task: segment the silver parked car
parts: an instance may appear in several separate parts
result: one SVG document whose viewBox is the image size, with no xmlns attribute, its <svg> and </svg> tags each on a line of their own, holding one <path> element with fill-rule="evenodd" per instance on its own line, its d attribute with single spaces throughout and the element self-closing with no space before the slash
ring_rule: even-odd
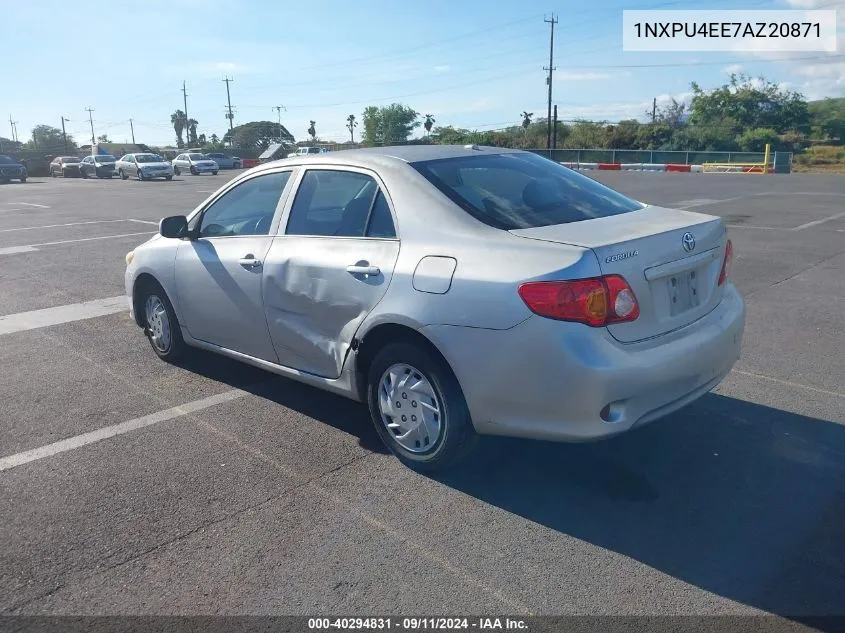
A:
<svg viewBox="0 0 845 633">
<path fill-rule="evenodd" d="M 115 163 L 115 169 L 122 180 L 125 180 L 133 176 L 140 180 L 151 180 L 155 178 L 163 178 L 167 180 L 172 180 L 173 172 L 172 166 L 159 155 L 148 153 L 126 154 Z"/>
<path fill-rule="evenodd" d="M 477 432 L 575 442 L 614 435 L 663 417 L 707 393 L 728 374 L 739 355 L 745 320 L 744 302 L 728 278 L 733 249 L 721 218 L 642 204 L 545 158 L 515 150 L 469 146 L 412 146 L 344 151 L 265 164 L 240 175 L 186 215 L 162 219 L 159 234 L 127 255 L 125 286 L 133 315 L 159 357 L 171 361 L 193 345 L 366 403 L 384 444 L 408 466 L 430 470 L 446 467 L 467 453 Z"/>
<path fill-rule="evenodd" d="M 175 175 L 180 175 L 183 171 L 194 175 L 198 175 L 202 173 L 211 173 L 216 176 L 220 168 L 216 162 L 205 155 L 200 153 L 184 153 L 177 156 L 172 162 L 172 164 Z"/>
</svg>

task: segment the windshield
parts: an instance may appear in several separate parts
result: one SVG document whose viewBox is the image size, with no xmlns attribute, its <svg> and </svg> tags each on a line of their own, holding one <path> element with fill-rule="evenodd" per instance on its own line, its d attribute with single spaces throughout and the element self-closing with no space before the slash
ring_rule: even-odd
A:
<svg viewBox="0 0 845 633">
<path fill-rule="evenodd" d="M 321 149 L 316 147 L 311 147 L 313 148 L 308 148 L 308 153 L 312 154 L 319 153 L 320 153 Z"/>
<path fill-rule="evenodd" d="M 0 164 L 17 164 L 15 160 L 9 157 L 4 155 L 0 155 Z"/>
<path fill-rule="evenodd" d="M 640 209 L 643 205 L 589 178 L 530 152 L 462 157 L 411 163 L 423 176 L 459 206 L 479 220 L 493 227 L 509 230 L 568 223 L 620 214 Z"/>
<path fill-rule="evenodd" d="M 207 158 L 205 155 L 196 153 L 192 153 L 187 156 L 192 160 L 207 160 Z"/>
<path fill-rule="evenodd" d="M 110 162 L 115 162 L 116 160 L 117 159 L 113 156 L 109 155 L 100 155 L 95 157 L 95 161 L 103 163 Z"/>
<path fill-rule="evenodd" d="M 81 159 L 77 157 L 62 157 L 61 160 L 64 163 L 77 163 L 81 162 Z"/>
<path fill-rule="evenodd" d="M 135 156 L 138 163 L 145 163 L 162 162 L 161 157 L 151 154 L 138 154 Z"/>
</svg>

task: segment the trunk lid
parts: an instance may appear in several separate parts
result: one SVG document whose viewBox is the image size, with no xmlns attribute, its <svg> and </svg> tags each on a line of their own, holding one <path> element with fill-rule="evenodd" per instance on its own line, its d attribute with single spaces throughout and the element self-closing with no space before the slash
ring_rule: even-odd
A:
<svg viewBox="0 0 845 633">
<path fill-rule="evenodd" d="M 623 276 L 632 288 L 639 304 L 640 315 L 636 321 L 609 325 L 608 329 L 612 336 L 622 342 L 633 342 L 661 335 L 690 323 L 711 311 L 721 300 L 725 287 L 718 284 L 726 243 L 726 228 L 719 217 L 652 206 L 624 214 L 571 223 L 509 231 L 516 236 L 590 248 L 595 254 L 603 274 L 617 274 Z"/>
</svg>

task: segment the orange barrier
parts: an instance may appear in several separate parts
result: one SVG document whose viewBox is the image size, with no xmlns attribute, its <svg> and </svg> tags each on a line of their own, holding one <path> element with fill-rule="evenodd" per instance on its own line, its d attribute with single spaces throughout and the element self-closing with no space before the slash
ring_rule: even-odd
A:
<svg viewBox="0 0 845 633">
<path fill-rule="evenodd" d="M 242 160 L 243 166 L 244 168 L 248 169 L 256 166 L 260 163 L 258 159 L 244 159 Z"/>
<path fill-rule="evenodd" d="M 621 170 L 621 163 L 598 163 L 598 170 Z"/>
<path fill-rule="evenodd" d="M 691 172 L 691 166 L 687 164 L 666 164 L 666 172 Z"/>
</svg>

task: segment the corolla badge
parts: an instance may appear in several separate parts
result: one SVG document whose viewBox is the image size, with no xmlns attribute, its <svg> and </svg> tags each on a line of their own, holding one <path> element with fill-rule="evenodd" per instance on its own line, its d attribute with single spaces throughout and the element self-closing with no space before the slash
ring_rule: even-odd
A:
<svg viewBox="0 0 845 633">
<path fill-rule="evenodd" d="M 638 250 L 631 251 L 621 252 L 605 258 L 606 263 L 611 263 L 640 255 Z"/>
<path fill-rule="evenodd" d="M 682 238 L 682 244 L 685 251 L 690 252 L 694 250 L 696 243 L 694 236 L 690 232 L 686 232 Z"/>
</svg>

